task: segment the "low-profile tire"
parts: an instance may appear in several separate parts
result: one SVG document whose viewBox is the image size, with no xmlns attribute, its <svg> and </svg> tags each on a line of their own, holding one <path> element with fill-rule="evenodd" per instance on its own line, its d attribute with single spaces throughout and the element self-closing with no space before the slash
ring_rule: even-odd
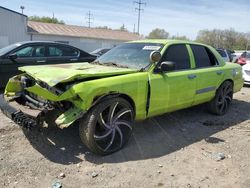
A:
<svg viewBox="0 0 250 188">
<path fill-rule="evenodd" d="M 224 81 L 218 89 L 217 89 L 215 97 L 208 103 L 209 111 L 214 114 L 219 115 L 224 115 L 228 110 L 233 98 L 233 84 L 229 81 Z"/>
<path fill-rule="evenodd" d="M 82 142 L 94 153 L 101 155 L 107 155 L 119 150 L 126 144 L 130 137 L 133 129 L 134 117 L 134 112 L 133 108 L 129 102 L 124 99 L 119 97 L 105 99 L 94 106 L 79 122 L 79 132 Z"/>
</svg>

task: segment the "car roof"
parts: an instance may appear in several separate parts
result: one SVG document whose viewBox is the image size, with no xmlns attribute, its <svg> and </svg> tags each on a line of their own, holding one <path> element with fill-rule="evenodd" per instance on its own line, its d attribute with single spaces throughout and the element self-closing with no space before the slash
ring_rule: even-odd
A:
<svg viewBox="0 0 250 188">
<path fill-rule="evenodd" d="M 157 43 L 165 45 L 168 44 L 177 44 L 181 43 L 188 44 L 193 44 L 197 45 L 210 46 L 208 45 L 196 42 L 184 40 L 168 39 L 146 39 L 144 40 L 140 40 L 127 42 L 130 43 Z"/>
<path fill-rule="evenodd" d="M 20 42 L 17 42 L 17 44 L 23 44 L 21 45 L 27 44 L 40 43 L 47 43 L 60 44 L 68 45 L 69 44 L 59 43 L 61 42 L 47 41 L 24 41 Z"/>
</svg>

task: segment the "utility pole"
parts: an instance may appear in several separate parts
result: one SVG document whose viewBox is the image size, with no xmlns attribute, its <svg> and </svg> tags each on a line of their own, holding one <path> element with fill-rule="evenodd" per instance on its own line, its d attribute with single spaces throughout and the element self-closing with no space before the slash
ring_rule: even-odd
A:
<svg viewBox="0 0 250 188">
<path fill-rule="evenodd" d="M 88 26 L 90 29 L 90 24 L 92 23 L 91 20 L 93 20 L 93 14 L 89 11 L 87 14 L 86 20 L 87 19 Z"/>
<path fill-rule="evenodd" d="M 138 35 L 140 31 L 140 23 L 141 11 L 145 10 L 140 7 L 143 5 L 145 6 L 147 4 L 141 0 L 137 0 L 139 1 L 134 1 L 134 3 L 138 5 L 138 8 L 135 8 L 136 11 L 138 11 L 138 23 L 137 28 L 138 26 L 137 31 Z"/>
<path fill-rule="evenodd" d="M 26 8 L 24 6 L 20 6 L 20 8 L 23 15 L 23 10 Z"/>
</svg>

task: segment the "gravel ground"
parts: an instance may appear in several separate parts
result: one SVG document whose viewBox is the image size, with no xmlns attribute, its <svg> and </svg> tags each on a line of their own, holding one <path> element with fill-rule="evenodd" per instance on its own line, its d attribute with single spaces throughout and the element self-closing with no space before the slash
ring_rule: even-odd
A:
<svg viewBox="0 0 250 188">
<path fill-rule="evenodd" d="M 234 96 L 235 99 L 228 113 L 222 117 L 212 115 L 207 113 L 204 105 L 199 106 L 160 116 L 136 123 L 133 137 L 124 149 L 112 155 L 102 157 L 91 154 L 81 142 L 78 133 L 78 126 L 73 126 L 64 130 L 53 128 L 46 128 L 29 131 L 21 129 L 0 112 L 0 187 L 18 187 L 22 188 L 51 187 L 56 182 L 64 188 L 69 187 L 151 187 L 201 187 L 250 188 L 250 88 L 245 87 Z"/>
</svg>

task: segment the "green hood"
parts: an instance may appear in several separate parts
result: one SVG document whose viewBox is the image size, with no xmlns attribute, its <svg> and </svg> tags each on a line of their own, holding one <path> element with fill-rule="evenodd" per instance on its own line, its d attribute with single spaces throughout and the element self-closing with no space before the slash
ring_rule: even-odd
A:
<svg viewBox="0 0 250 188">
<path fill-rule="evenodd" d="M 67 82 L 81 79 L 90 78 L 97 78 L 111 76 L 126 74 L 136 72 L 137 70 L 125 68 L 121 68 L 112 66 L 107 66 L 85 63 L 75 63 L 73 64 L 63 64 L 51 65 L 33 66 L 29 66 L 21 67 L 18 69 L 24 72 L 25 72 L 30 76 L 37 80 L 43 81 L 52 87 L 61 82 Z"/>
</svg>

